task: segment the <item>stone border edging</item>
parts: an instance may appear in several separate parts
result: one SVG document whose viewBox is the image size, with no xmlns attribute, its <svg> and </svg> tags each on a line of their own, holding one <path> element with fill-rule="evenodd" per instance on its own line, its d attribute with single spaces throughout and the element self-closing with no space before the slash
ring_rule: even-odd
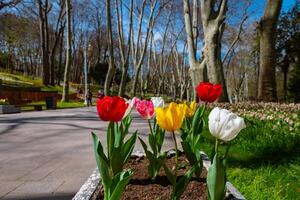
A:
<svg viewBox="0 0 300 200">
<path fill-rule="evenodd" d="M 96 192 L 99 187 L 100 189 L 100 175 L 97 168 L 92 172 L 90 176 L 73 198 L 72 200 L 95 200 L 97 196 Z M 231 197 L 231 199 L 236 200 L 246 200 L 244 196 L 233 186 L 233 184 L 228 181 L 226 183 L 227 190 L 228 188 L 229 193 L 226 194 Z M 204 152 L 201 152 L 201 156 L 203 160 L 203 164 L 205 168 L 207 171 L 211 164 L 211 162 L 208 157 Z M 132 156 L 140 157 L 145 155 L 143 152 L 139 151 L 133 151 Z M 174 154 L 176 153 L 172 150 L 168 151 L 168 155 L 172 155 L 174 152 Z"/>
</svg>

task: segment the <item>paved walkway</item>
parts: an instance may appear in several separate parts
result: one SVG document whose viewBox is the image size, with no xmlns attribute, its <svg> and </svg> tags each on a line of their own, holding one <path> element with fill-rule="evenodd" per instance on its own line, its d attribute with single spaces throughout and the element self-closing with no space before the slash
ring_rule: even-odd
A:
<svg viewBox="0 0 300 200">
<path fill-rule="evenodd" d="M 23 113 L 6 115 L 0 115 L 0 199 L 11 200 L 67 200 L 71 199 L 85 181 L 96 166 L 92 146 L 92 142 L 90 132 L 93 131 L 98 134 L 101 138 L 102 143 L 105 143 L 105 133 L 106 123 L 99 121 L 95 108 L 85 108 L 71 109 Z M 147 136 L 148 128 L 146 121 L 137 117 L 137 113 L 133 113 L 133 122 L 132 130 L 139 129 L 139 136 L 146 140 Z M 170 135 L 168 135 L 165 144 L 164 149 L 170 149 L 172 142 Z M 135 150 L 141 150 L 141 144 L 137 141 Z"/>
</svg>

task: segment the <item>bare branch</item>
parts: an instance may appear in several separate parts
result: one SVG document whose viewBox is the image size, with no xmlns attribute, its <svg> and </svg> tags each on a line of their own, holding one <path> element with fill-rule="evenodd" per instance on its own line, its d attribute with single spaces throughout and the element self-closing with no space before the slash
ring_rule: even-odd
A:
<svg viewBox="0 0 300 200">
<path fill-rule="evenodd" d="M 240 39 L 240 34 L 242 33 L 243 29 L 243 25 L 246 20 L 247 20 L 248 16 L 246 15 L 245 15 L 241 22 L 239 26 L 239 29 L 237 34 L 230 46 L 225 55 L 222 61 L 223 64 L 224 62 L 227 58 L 230 53 L 233 49 L 235 45 Z"/>
</svg>

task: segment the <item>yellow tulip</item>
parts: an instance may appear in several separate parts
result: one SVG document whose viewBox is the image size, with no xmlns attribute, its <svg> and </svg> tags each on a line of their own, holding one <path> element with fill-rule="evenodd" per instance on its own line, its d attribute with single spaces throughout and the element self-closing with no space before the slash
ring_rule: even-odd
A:
<svg viewBox="0 0 300 200">
<path fill-rule="evenodd" d="M 165 108 L 157 108 L 155 109 L 156 115 L 156 119 L 159 126 L 164 129 L 170 132 L 173 132 L 180 129 L 182 125 L 185 115 L 185 108 L 179 104 L 172 102 Z"/>
<path fill-rule="evenodd" d="M 182 105 L 184 107 L 185 111 L 185 117 L 193 117 L 194 114 L 197 108 L 197 103 L 194 101 L 192 101 L 189 106 L 185 101 Z"/>
</svg>

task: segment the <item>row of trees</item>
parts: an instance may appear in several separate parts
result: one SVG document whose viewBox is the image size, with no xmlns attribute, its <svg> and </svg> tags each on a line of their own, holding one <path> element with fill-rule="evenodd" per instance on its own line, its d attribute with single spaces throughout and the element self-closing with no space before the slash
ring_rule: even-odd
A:
<svg viewBox="0 0 300 200">
<path fill-rule="evenodd" d="M 42 76 L 44 84 L 56 85 L 64 79 L 64 84 L 67 92 L 68 81 L 83 83 L 84 54 L 87 54 L 88 71 L 94 82 L 102 84 L 107 95 L 117 88 L 113 85 L 119 85 L 117 89 L 118 95 L 123 96 L 129 93 L 134 96 L 138 93 L 144 95 L 148 92 L 152 92 L 158 95 L 165 94 L 181 99 L 194 97 L 193 89 L 199 81 L 209 81 L 215 83 L 221 83 L 224 87 L 222 101 L 237 101 L 252 98 L 268 101 L 276 101 L 278 97 L 287 99 L 288 94 L 297 94 L 297 77 L 296 72 L 299 67 L 299 51 L 296 44 L 299 37 L 299 0 L 295 1 L 295 5 L 291 10 L 280 15 L 282 0 L 266 0 L 264 14 L 254 13 L 248 8 L 255 6 L 251 0 L 175 0 L 84 0 L 80 1 L 74 0 L 34 0 L 30 1 L 5 1 L 0 11 L 0 67 L 4 67 L 12 72 L 19 71 L 29 75 Z M 257 24 L 252 16 L 261 14 L 261 18 Z M 278 75 L 282 72 L 283 80 Z M 292 93 L 287 93 L 289 88 Z"/>
</svg>

